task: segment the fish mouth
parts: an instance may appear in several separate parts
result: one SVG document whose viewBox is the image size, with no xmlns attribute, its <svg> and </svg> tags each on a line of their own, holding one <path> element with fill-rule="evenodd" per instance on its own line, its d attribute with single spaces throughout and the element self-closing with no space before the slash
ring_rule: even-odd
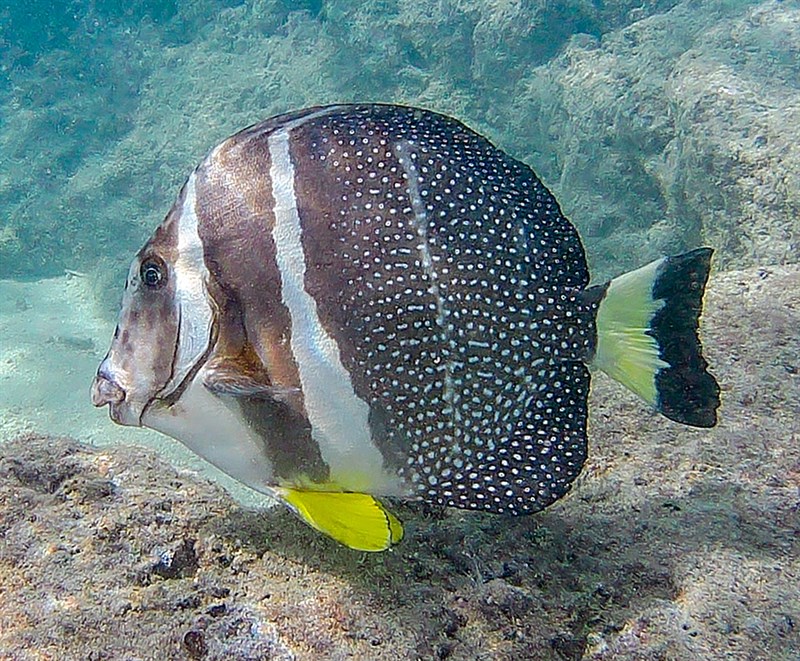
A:
<svg viewBox="0 0 800 661">
<path fill-rule="evenodd" d="M 92 385 L 91 394 L 92 402 L 95 407 L 101 407 L 107 404 L 117 404 L 125 400 L 125 392 L 115 381 L 105 374 L 99 372 L 95 378 Z"/>
<path fill-rule="evenodd" d="M 134 403 L 126 400 L 126 391 L 109 375 L 101 370 L 95 377 L 92 384 L 91 393 L 92 404 L 97 408 L 109 405 L 109 413 L 111 420 L 118 424 L 126 426 L 140 426 L 141 411 L 137 409 Z"/>
</svg>

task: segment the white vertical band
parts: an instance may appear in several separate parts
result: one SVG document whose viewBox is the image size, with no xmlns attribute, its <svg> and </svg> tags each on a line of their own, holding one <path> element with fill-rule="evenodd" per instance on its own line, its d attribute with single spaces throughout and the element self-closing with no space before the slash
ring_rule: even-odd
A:
<svg viewBox="0 0 800 661">
<path fill-rule="evenodd" d="M 268 142 L 271 164 L 270 170 L 275 218 L 273 237 L 281 280 L 282 300 L 289 312 L 291 323 L 291 348 L 298 367 L 306 409 L 312 428 L 312 436 L 319 445 L 322 457 L 330 467 L 332 480 L 347 490 L 375 491 L 385 482 L 382 456 L 372 440 L 368 422 L 369 406 L 355 394 L 349 374 L 342 363 L 337 343 L 325 330 L 320 319 L 316 302 L 305 289 L 306 262 L 302 242 L 302 230 L 295 197 L 294 170 L 289 147 L 290 125 L 270 135 Z"/>
<path fill-rule="evenodd" d="M 444 299 L 438 283 L 438 278 L 428 240 L 428 218 L 425 205 L 419 190 L 420 176 L 414 161 L 413 145 L 407 141 L 400 141 L 395 145 L 394 150 L 400 164 L 406 174 L 408 195 L 411 202 L 413 214 L 413 222 L 419 241 L 417 247 L 420 254 L 420 262 L 429 282 L 428 292 L 433 296 L 437 312 L 436 321 L 441 330 L 441 338 L 451 350 L 451 358 L 439 367 L 444 371 L 443 388 L 443 398 L 446 404 L 442 414 L 450 419 L 453 433 L 461 426 L 462 417 L 460 409 L 457 404 L 458 395 L 454 381 L 452 355 L 455 355 L 457 348 L 453 339 L 451 325 L 447 318 L 447 312 Z M 452 457 L 461 453 L 461 446 L 454 437 L 450 451 Z"/>
<path fill-rule="evenodd" d="M 179 386 L 196 363 L 206 351 L 210 341 L 213 318 L 213 312 L 209 302 L 205 284 L 209 277 L 205 263 L 203 246 L 199 233 L 196 209 L 196 172 L 192 172 L 186 184 L 185 196 L 177 228 L 177 255 L 174 265 L 176 301 L 179 312 L 179 333 L 172 377 L 161 392 L 166 395 Z"/>
</svg>

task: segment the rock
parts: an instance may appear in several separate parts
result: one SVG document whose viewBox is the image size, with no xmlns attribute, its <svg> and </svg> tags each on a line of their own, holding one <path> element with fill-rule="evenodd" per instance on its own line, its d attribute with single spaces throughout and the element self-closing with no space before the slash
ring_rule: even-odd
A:
<svg viewBox="0 0 800 661">
<path fill-rule="evenodd" d="M 680 3 L 664 13 L 654 13 L 595 40 L 575 37 L 549 64 L 531 69 L 514 94 L 510 151 L 534 165 L 583 234 L 595 278 L 612 276 L 655 257 L 703 244 L 717 247 L 719 263 L 726 268 L 797 261 L 800 208 L 800 120 L 797 102 L 798 59 L 782 56 L 782 48 L 800 46 L 800 9 L 772 0 L 747 7 L 711 0 L 700 5 Z"/>
<path fill-rule="evenodd" d="M 596 377 L 590 403 L 590 457 L 571 494 L 538 515 L 517 518 L 417 507 L 397 507 L 408 528 L 403 544 L 384 554 L 355 553 L 336 545 L 279 508 L 248 511 L 207 479 L 173 469 L 152 452 L 124 446 L 95 448 L 63 438 L 29 435 L 0 442 L 0 594 L 13 595 L 0 610 L 0 658 L 24 658 L 29 649 L 46 658 L 207 659 L 403 659 L 546 658 L 602 660 L 636 659 L 785 658 L 799 650 L 800 513 L 797 500 L 800 457 L 800 267 L 777 266 L 715 275 L 709 287 L 703 329 L 708 359 L 723 388 L 723 406 L 717 429 L 690 430 L 654 414 L 608 379 Z"/>
</svg>

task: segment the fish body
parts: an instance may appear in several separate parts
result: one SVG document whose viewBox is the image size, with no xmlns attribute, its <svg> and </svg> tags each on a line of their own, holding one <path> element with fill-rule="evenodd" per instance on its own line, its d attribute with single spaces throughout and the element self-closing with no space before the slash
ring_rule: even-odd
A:
<svg viewBox="0 0 800 661">
<path fill-rule="evenodd" d="M 603 368 L 673 420 L 699 426 L 714 425 L 720 392 L 704 361 L 696 332 L 712 250 L 704 249 L 658 261 L 603 285 L 589 288 L 589 274 L 579 234 L 533 171 L 454 119 L 425 110 L 391 105 L 343 105 L 311 108 L 275 117 L 237 133 L 213 149 L 187 180 L 166 219 L 132 261 L 113 343 L 94 380 L 91 399 L 120 424 L 148 427 L 169 434 L 248 487 L 281 499 L 308 523 L 355 549 L 380 550 L 401 539 L 403 527 L 375 496 L 412 498 L 454 507 L 515 514 L 539 511 L 565 494 L 585 462 L 589 365 Z"/>
</svg>

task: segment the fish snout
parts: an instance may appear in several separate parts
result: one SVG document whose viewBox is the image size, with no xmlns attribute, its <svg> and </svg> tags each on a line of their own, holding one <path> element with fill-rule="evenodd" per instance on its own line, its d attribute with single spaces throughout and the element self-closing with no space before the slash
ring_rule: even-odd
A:
<svg viewBox="0 0 800 661">
<path fill-rule="evenodd" d="M 106 373 L 101 368 L 96 376 L 92 384 L 91 393 L 92 402 L 95 407 L 101 407 L 110 404 L 119 404 L 125 400 L 125 391 Z"/>
</svg>

